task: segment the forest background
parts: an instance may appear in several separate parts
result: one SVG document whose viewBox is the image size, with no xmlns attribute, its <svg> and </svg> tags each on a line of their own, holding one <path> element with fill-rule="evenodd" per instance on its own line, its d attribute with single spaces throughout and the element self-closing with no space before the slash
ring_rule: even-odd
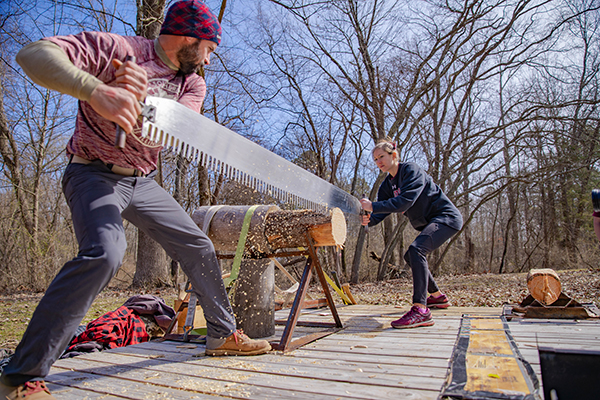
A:
<svg viewBox="0 0 600 400">
<path fill-rule="evenodd" d="M 591 190 L 600 187 L 598 161 L 600 154 L 599 82 L 600 54 L 600 1 L 591 0 L 508 1 L 274 0 L 206 0 L 222 20 L 224 36 L 209 66 L 200 72 L 207 79 L 208 93 L 202 113 L 358 197 L 365 193 L 373 200 L 383 176 L 374 166 L 370 151 L 376 141 L 386 136 L 396 140 L 401 159 L 421 164 L 460 209 L 466 222 L 461 232 L 429 258 L 433 274 L 500 273 L 524 272 L 534 268 L 598 268 L 599 245 L 592 228 Z M 63 151 L 73 129 L 77 103 L 71 98 L 34 85 L 13 60 L 21 46 L 44 37 L 95 30 L 155 38 L 169 0 L 33 0 L 26 2 L 4 0 L 0 5 L 0 168 L 0 293 L 45 289 L 60 267 L 78 252 L 60 181 L 67 160 Z M 403 215 L 393 215 L 365 234 L 354 218 L 348 218 L 348 240 L 342 252 L 322 252 L 328 269 L 335 269 L 342 281 L 365 282 L 398 278 L 405 270 L 402 254 L 416 234 Z M 202 205 L 273 203 L 273 199 L 252 192 L 212 172 L 165 151 L 157 180 L 190 212 Z M 117 287 L 170 285 L 183 279 L 177 266 L 157 245 L 127 222 L 128 248 L 123 268 L 110 285 Z M 297 259 L 284 262 L 294 270 Z"/>
</svg>

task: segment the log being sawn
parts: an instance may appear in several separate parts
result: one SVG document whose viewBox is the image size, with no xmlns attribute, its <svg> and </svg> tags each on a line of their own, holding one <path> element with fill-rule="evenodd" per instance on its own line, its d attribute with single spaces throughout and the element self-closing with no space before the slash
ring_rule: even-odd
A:
<svg viewBox="0 0 600 400">
<path fill-rule="evenodd" d="M 342 247 L 346 238 L 346 221 L 343 212 L 336 208 L 323 212 L 308 210 L 283 210 L 276 206 L 265 205 L 256 207 L 251 217 L 244 249 L 244 256 L 237 281 L 232 304 L 239 327 L 251 337 L 268 337 L 275 333 L 274 304 L 274 265 L 269 256 L 274 256 L 277 251 L 283 249 L 292 249 L 309 246 L 307 235 L 310 235 L 314 247 L 331 246 Z M 208 206 L 199 208 L 192 213 L 192 219 L 210 238 L 218 254 L 235 252 L 237 247 L 246 214 L 250 206 Z"/>
<path fill-rule="evenodd" d="M 252 215 L 245 252 L 252 253 L 272 254 L 277 250 L 287 248 L 307 247 L 306 231 L 309 233 L 316 247 L 331 246 L 342 247 L 346 238 L 346 222 L 343 212 L 336 208 L 329 210 L 326 214 L 312 210 L 282 210 L 276 206 L 258 206 Z M 246 212 L 250 206 L 210 206 L 199 208 L 193 212 L 192 218 L 197 225 L 202 228 L 207 217 L 211 219 L 207 233 L 217 252 L 231 252 L 236 250 L 237 245 Z"/>
</svg>

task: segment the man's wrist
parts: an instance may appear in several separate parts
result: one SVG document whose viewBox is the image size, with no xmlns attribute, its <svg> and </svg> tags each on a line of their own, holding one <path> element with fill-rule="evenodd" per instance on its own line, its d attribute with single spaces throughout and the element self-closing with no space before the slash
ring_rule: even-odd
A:
<svg viewBox="0 0 600 400">
<path fill-rule="evenodd" d="M 80 95 L 79 100 L 86 101 L 90 102 L 89 101 L 91 97 L 93 92 L 101 85 L 104 83 L 98 79 L 94 77 L 92 77 L 96 79 L 88 79 L 84 81 L 80 91 Z"/>
</svg>

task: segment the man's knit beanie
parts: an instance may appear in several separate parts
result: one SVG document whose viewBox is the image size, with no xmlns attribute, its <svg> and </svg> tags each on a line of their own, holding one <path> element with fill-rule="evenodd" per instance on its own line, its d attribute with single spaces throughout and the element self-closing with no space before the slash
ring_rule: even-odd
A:
<svg viewBox="0 0 600 400">
<path fill-rule="evenodd" d="M 206 4 L 198 0 L 182 0 L 173 4 L 167 12 L 164 23 L 161 28 L 160 34 L 164 34 L 193 37 L 212 41 L 218 44 L 220 43 L 222 29 L 217 17 L 208 7 Z"/>
</svg>

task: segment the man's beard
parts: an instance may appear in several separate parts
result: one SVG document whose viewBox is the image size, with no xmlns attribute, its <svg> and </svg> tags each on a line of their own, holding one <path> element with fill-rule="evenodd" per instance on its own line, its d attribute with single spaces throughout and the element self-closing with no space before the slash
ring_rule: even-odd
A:
<svg viewBox="0 0 600 400">
<path fill-rule="evenodd" d="M 185 75 L 189 75 L 196 72 L 200 68 L 202 61 L 198 56 L 199 49 L 200 43 L 200 39 L 195 39 L 198 41 L 184 46 L 179 49 L 177 53 L 177 57 L 179 64 L 179 73 Z"/>
</svg>

